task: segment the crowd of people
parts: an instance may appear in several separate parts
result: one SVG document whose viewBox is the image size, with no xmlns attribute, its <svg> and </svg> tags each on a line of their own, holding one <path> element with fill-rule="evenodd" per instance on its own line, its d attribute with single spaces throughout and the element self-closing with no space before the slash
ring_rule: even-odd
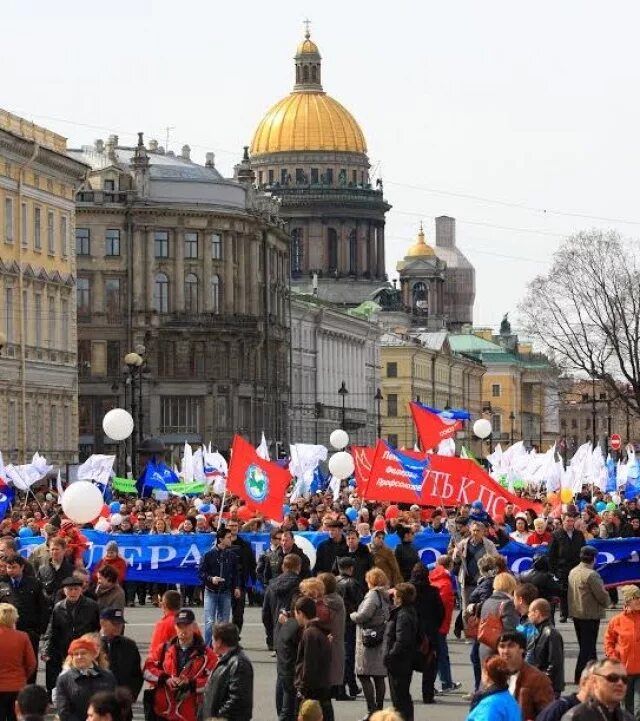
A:
<svg viewBox="0 0 640 721">
<path fill-rule="evenodd" d="M 594 567 L 597 553 L 591 539 L 640 537 L 640 514 L 635 499 L 615 504 L 607 494 L 578 494 L 570 505 L 546 503 L 541 514 L 515 512 L 508 503 L 501 518 L 491 518 L 479 502 L 448 510 L 365 503 L 345 489 L 338 500 L 320 493 L 288 505 L 282 524 L 252 515 L 242 503 L 212 495 L 193 500 L 117 499 L 103 519 L 112 535 L 101 560 L 90 571 L 82 565 L 88 542 L 81 527 L 64 517 L 54 496 L 47 493 L 0 521 L 0 721 L 37 720 L 53 707 L 61 721 L 130 721 L 133 704 L 141 695 L 146 721 L 249 721 L 253 716 L 254 668 L 241 643 L 246 604 L 261 605 L 265 644 L 276 665 L 275 703 L 279 721 L 334 721 L 334 702 L 350 701 L 362 695 L 371 721 L 413 721 L 412 677 L 420 673 L 421 702 L 431 705 L 447 694 L 465 694 L 472 721 L 500 717 L 506 721 L 532 720 L 619 721 L 640 717 L 640 588 L 632 584 L 608 591 Z M 183 585 L 127 580 L 128 566 L 118 542 L 119 534 L 209 534 L 211 542 L 198 563 L 199 584 Z M 125 634 L 127 609 L 149 603 L 159 607 L 162 615 L 152 631 L 148 654 L 143 659 L 135 642 Z M 450 637 L 468 640 L 474 685 L 466 690 L 453 676 L 449 654 Z M 573 675 L 576 692 L 566 695 L 563 625 L 571 619 L 580 648 Z M 515 576 L 500 551 L 512 539 L 536 548 L 531 568 Z M 448 549 L 426 568 L 413 541 L 420 531 L 446 536 Z M 316 547 L 315 564 L 296 542 L 295 531 L 326 531 L 328 537 Z M 242 532 L 269 532 L 270 546 L 257 558 Z M 609 620 L 598 660 L 598 632 L 606 611 L 620 602 L 623 608 Z M 44 663 L 44 687 L 36 685 L 39 661 Z M 44 537 L 44 544 L 28 543 L 35 536 Z M 23 543 L 32 550 L 27 558 L 20 550 Z M 397 535 L 395 548 L 386 542 Z M 385 709 L 388 694 L 393 710 Z"/>
</svg>

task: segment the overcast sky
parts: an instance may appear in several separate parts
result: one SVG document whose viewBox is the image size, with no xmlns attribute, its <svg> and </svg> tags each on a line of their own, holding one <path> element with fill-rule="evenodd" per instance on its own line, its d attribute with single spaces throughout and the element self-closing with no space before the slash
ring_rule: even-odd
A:
<svg viewBox="0 0 640 721">
<path fill-rule="evenodd" d="M 434 217 L 443 213 L 457 218 L 457 242 L 475 266 L 477 281 L 475 320 L 478 325 L 497 325 L 504 312 L 514 312 L 529 279 L 544 270 L 564 234 L 590 227 L 616 228 L 631 238 L 640 235 L 638 192 L 640 105 L 640 5 L 632 0 L 616 2 L 490 0 L 350 3 L 339 1 L 211 2 L 152 0 L 92 2 L 69 0 L 1 0 L 0 23 L 2 27 L 0 105 L 66 135 L 72 148 L 116 132 L 123 142 L 133 142 L 138 130 L 165 143 L 166 128 L 171 126 L 169 147 L 177 151 L 188 142 L 196 160 L 203 161 L 206 150 L 215 150 L 218 169 L 228 175 L 265 111 L 292 88 L 294 50 L 303 33 L 302 20 L 308 16 L 323 58 L 323 87 L 353 113 L 365 132 L 372 166 L 384 179 L 386 199 L 394 206 L 387 218 L 387 269 L 391 278 L 422 218 L 429 239 L 434 237 Z"/>
</svg>

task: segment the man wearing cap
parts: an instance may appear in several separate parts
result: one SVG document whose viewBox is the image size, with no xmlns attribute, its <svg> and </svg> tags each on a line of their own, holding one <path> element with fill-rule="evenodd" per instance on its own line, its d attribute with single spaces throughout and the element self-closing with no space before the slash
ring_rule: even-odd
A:
<svg viewBox="0 0 640 721">
<path fill-rule="evenodd" d="M 231 595 L 240 596 L 240 584 L 238 572 L 238 555 L 231 547 L 231 533 L 227 527 L 218 529 L 216 536 L 217 544 L 203 555 L 200 562 L 198 573 L 205 587 L 204 612 L 205 636 L 205 642 L 207 646 L 211 646 L 213 625 L 217 621 L 228 622 L 231 611 Z"/>
<path fill-rule="evenodd" d="M 625 708 L 630 714 L 634 715 L 636 719 L 640 717 L 640 588 L 634 585 L 625 585 L 619 589 L 623 603 L 623 611 L 611 618 L 607 627 L 604 640 L 604 649 L 607 658 L 620 661 L 624 666 L 628 675 L 627 688 L 625 699 Z"/>
<path fill-rule="evenodd" d="M 342 524 L 336 520 L 331 520 L 325 524 L 329 534 L 329 538 L 323 541 L 318 545 L 317 550 L 315 570 L 316 575 L 323 572 L 331 572 L 337 557 L 348 555 L 348 548 L 344 537 L 342 533 Z"/>
<path fill-rule="evenodd" d="M 112 608 L 101 611 L 100 617 L 100 630 L 101 646 L 109 661 L 109 668 L 116 678 L 118 686 L 124 686 L 130 691 L 133 702 L 137 699 L 144 681 L 141 668 L 141 660 L 137 644 L 131 639 L 123 635 L 125 622 L 123 610 Z"/>
<path fill-rule="evenodd" d="M 572 617 L 579 647 L 579 652 L 574 675 L 574 681 L 577 685 L 582 671 L 588 661 L 597 659 L 596 646 L 600 623 L 610 603 L 610 597 L 599 574 L 593 569 L 597 555 L 597 549 L 592 546 L 584 546 L 580 549 L 579 564 L 571 570 L 568 576 L 568 597 L 569 615 Z"/>
<path fill-rule="evenodd" d="M 193 610 L 183 607 L 176 616 L 175 623 L 176 636 L 149 656 L 144 664 L 144 678 L 154 686 L 153 699 L 153 710 L 155 714 L 169 721 L 197 721 L 202 695 L 209 676 L 217 663 L 217 655 L 204 642 L 198 631 Z"/>
<path fill-rule="evenodd" d="M 82 581 L 72 576 L 63 580 L 62 585 L 65 598 L 55 604 L 42 642 L 42 658 L 46 663 L 46 684 L 49 694 L 55 686 L 57 678 L 61 671 L 70 643 L 88 633 L 96 633 L 100 628 L 98 603 L 82 594 Z"/>
<path fill-rule="evenodd" d="M 562 519 L 562 527 L 554 531 L 548 550 L 550 572 L 559 579 L 562 589 L 560 596 L 560 622 L 566 622 L 568 615 L 568 579 L 570 571 L 577 566 L 580 560 L 580 550 L 586 543 L 583 533 L 575 529 L 575 515 L 566 512 Z"/>
</svg>

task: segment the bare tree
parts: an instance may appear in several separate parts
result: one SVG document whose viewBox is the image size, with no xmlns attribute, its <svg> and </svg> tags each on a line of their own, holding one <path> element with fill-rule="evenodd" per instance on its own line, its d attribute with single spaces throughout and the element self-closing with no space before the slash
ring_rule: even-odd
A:
<svg viewBox="0 0 640 721">
<path fill-rule="evenodd" d="M 569 372 L 583 373 L 604 383 L 611 399 L 620 399 L 633 413 L 640 414 L 640 277 L 637 247 L 624 241 L 616 232 L 581 232 L 566 239 L 554 255 L 551 269 L 546 275 L 537 277 L 529 284 L 525 298 L 519 306 L 523 330 L 552 355 L 558 365 Z"/>
</svg>

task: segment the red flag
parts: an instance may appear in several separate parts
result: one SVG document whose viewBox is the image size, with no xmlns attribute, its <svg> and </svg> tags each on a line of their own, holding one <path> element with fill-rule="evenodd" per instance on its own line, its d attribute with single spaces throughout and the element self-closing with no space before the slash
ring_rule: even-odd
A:
<svg viewBox="0 0 640 721">
<path fill-rule="evenodd" d="M 228 472 L 227 491 L 242 498 L 254 509 L 262 513 L 265 517 L 275 520 L 284 520 L 283 507 L 284 497 L 291 480 L 291 474 L 276 463 L 262 459 L 258 455 L 254 447 L 239 435 L 234 435 L 231 458 Z"/>
<path fill-rule="evenodd" d="M 463 427 L 462 422 L 458 420 L 444 419 L 439 415 L 428 410 L 420 404 L 412 401 L 410 407 L 414 423 L 417 430 L 421 448 L 424 450 L 435 449 L 442 440 L 453 437 Z"/>
</svg>

